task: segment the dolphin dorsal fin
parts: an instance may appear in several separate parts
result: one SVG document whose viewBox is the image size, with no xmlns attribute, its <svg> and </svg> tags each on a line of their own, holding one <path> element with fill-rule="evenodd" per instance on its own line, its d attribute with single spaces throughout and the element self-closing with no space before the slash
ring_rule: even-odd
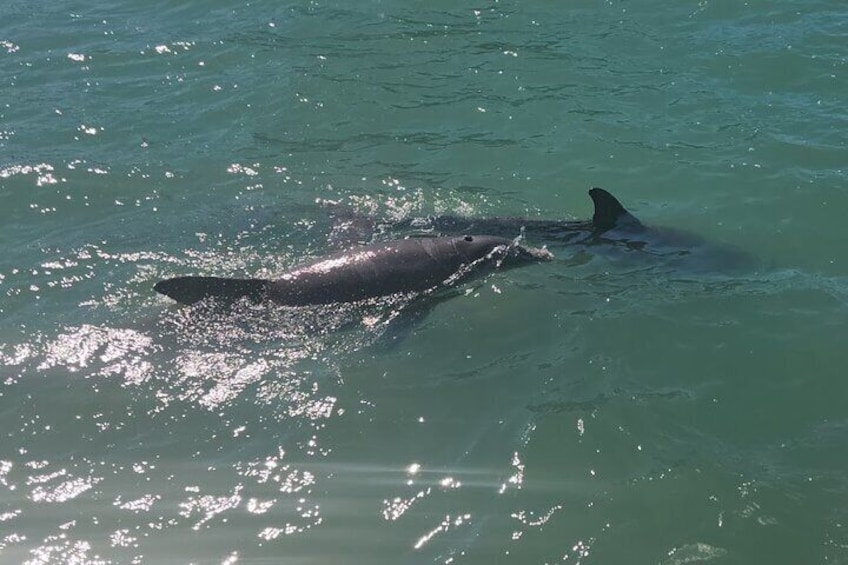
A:
<svg viewBox="0 0 848 565">
<path fill-rule="evenodd" d="M 593 225 L 596 230 L 602 232 L 618 227 L 627 226 L 641 226 L 641 222 L 626 210 L 616 198 L 604 189 L 596 187 L 590 190 L 589 193 L 593 201 L 595 209 L 592 220 Z"/>
</svg>

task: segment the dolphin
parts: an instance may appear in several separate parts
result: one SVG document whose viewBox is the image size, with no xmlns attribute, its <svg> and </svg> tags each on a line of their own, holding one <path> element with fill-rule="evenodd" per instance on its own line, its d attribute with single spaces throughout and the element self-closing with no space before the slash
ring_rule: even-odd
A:
<svg viewBox="0 0 848 565">
<path fill-rule="evenodd" d="M 595 255 L 602 255 L 614 259 L 646 257 L 670 266 L 699 271 L 736 271 L 754 264 L 751 257 L 731 246 L 709 242 L 694 233 L 668 227 L 645 224 L 628 211 L 617 198 L 603 188 L 595 187 L 588 191 L 594 205 L 594 214 L 587 220 L 540 219 L 517 217 L 500 217 L 480 218 L 451 215 L 439 215 L 408 219 L 382 225 L 383 230 L 389 232 L 416 231 L 444 235 L 473 231 L 501 237 L 515 237 L 520 234 L 553 246 L 582 246 Z"/>
<path fill-rule="evenodd" d="M 243 298 L 256 302 L 267 301 L 289 306 L 301 306 L 355 301 L 400 293 L 429 291 L 443 285 L 453 285 L 500 267 L 508 268 L 552 259 L 553 255 L 548 250 L 522 246 L 512 239 L 485 235 L 466 235 L 455 237 L 422 237 L 402 239 L 364 246 L 329 255 L 291 270 L 276 279 L 248 279 L 194 276 L 183 276 L 160 281 L 154 287 L 155 291 L 184 304 L 191 304 L 209 298 L 224 302 L 234 302 Z"/>
<path fill-rule="evenodd" d="M 589 192 L 596 208 L 592 218 L 593 230 L 590 237 L 584 242 L 588 245 L 604 245 L 608 251 L 619 250 L 626 252 L 633 258 L 647 257 L 667 268 L 693 273 L 736 274 L 761 267 L 761 263 L 747 253 L 735 246 L 708 240 L 695 233 L 686 230 L 643 223 L 633 215 L 610 193 L 600 188 L 593 188 Z"/>
<path fill-rule="evenodd" d="M 645 233 L 647 229 L 645 225 L 623 207 L 617 198 L 603 188 L 596 187 L 589 190 L 594 206 L 593 218 L 586 220 L 537 219 L 521 217 L 471 217 L 451 215 L 434 215 L 421 218 L 406 219 L 389 225 L 390 229 L 418 229 L 446 235 L 456 232 L 468 232 L 485 233 L 502 237 L 514 237 L 522 232 L 526 235 L 562 244 L 580 244 L 606 243 L 626 239 L 625 234 Z M 602 235 L 608 232 L 614 232 L 622 236 L 602 239 Z"/>
</svg>

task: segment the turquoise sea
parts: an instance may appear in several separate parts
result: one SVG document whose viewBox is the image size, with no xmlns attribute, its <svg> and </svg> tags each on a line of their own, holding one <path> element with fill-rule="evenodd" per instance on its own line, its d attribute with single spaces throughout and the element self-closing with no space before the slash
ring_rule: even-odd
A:
<svg viewBox="0 0 848 565">
<path fill-rule="evenodd" d="M 848 182 L 848 5 L 838 0 L 539 1 L 301 1 L 5 1 L 0 14 L 0 563 L 571 564 L 848 564 Z M 555 261 L 490 275 L 411 321 L 391 303 L 312 309 L 259 308 L 233 315 L 180 306 L 152 292 L 155 281 L 177 275 L 269 276 L 334 249 L 334 209 L 391 222 L 439 213 L 581 219 L 593 213 L 588 188 L 606 187 L 645 223 L 681 229 L 755 257 L 754 266 L 735 274 L 678 269 L 552 244 Z M 374 232 L 347 244 L 388 237 Z"/>
</svg>

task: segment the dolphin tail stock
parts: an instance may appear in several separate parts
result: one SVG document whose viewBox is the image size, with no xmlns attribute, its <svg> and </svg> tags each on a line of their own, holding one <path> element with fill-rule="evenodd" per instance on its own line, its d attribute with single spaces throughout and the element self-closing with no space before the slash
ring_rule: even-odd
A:
<svg viewBox="0 0 848 565">
<path fill-rule="evenodd" d="M 226 302 L 234 302 L 242 298 L 247 298 L 252 301 L 259 301 L 266 295 L 270 281 L 262 279 L 242 279 L 215 277 L 191 276 L 181 276 L 160 281 L 154 287 L 154 291 L 167 296 L 182 304 L 192 304 L 201 300 L 208 298 Z"/>
<path fill-rule="evenodd" d="M 629 212 L 624 207 L 614 196 L 607 191 L 598 187 L 589 190 L 589 194 L 593 201 L 595 210 L 592 219 L 592 223 L 594 228 L 597 233 L 602 233 L 617 227 L 627 226 L 634 227 L 642 227 L 641 222 Z"/>
</svg>

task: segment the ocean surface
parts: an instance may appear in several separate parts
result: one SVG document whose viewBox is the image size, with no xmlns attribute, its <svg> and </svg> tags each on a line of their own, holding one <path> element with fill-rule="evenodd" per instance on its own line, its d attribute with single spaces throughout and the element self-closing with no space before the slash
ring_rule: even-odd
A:
<svg viewBox="0 0 848 565">
<path fill-rule="evenodd" d="M 571 564 L 848 564 L 848 324 L 848 11 L 843 0 L 555 1 L 410 2 L 130 1 L 4 1 L 0 11 L 0 563 Z M 530 239 L 555 254 L 554 262 L 492 274 L 433 301 L 420 316 L 393 300 L 325 308 L 251 307 L 233 312 L 179 305 L 153 292 L 155 281 L 176 275 L 269 276 L 342 247 L 403 236 L 388 230 L 340 230 L 340 218 L 368 218 L 381 226 L 438 213 L 583 220 L 593 213 L 587 189 L 604 186 L 645 224 L 685 230 L 720 249 L 730 246 L 752 259 L 744 269 L 727 272 L 720 263 L 669 266 L 645 256 Z"/>
</svg>

